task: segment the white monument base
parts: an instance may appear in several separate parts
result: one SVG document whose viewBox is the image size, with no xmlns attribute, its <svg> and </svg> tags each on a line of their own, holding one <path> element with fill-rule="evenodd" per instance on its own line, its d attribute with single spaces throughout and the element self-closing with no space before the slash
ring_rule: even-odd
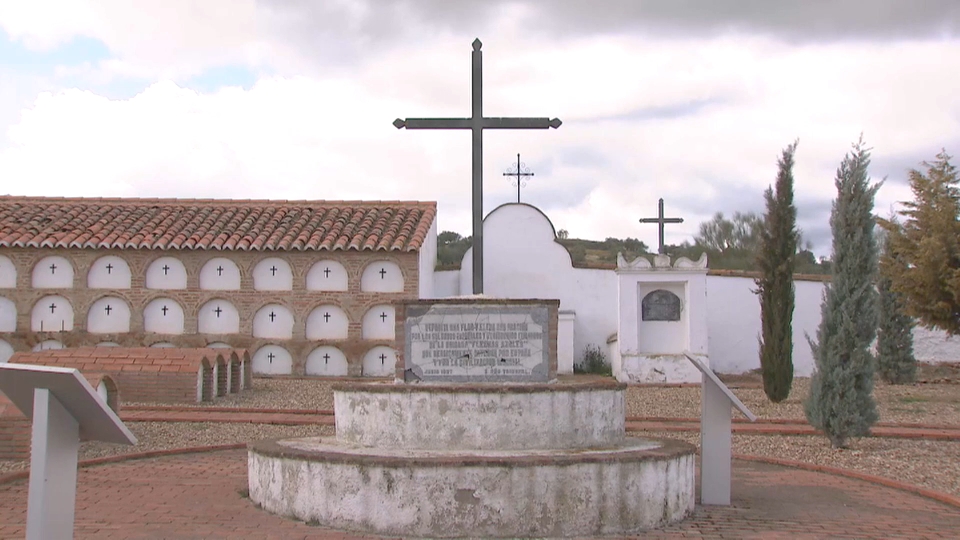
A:
<svg viewBox="0 0 960 540">
<path fill-rule="evenodd" d="M 333 388 L 338 437 L 264 441 L 251 445 L 248 456 L 249 495 L 265 510 L 338 529 L 373 534 L 408 537 L 544 537 L 629 535 L 684 519 L 695 507 L 695 446 L 679 441 L 624 438 L 624 385 L 608 381 L 513 384 L 423 384 L 346 383 Z"/>
<path fill-rule="evenodd" d="M 618 381 L 625 383 L 647 383 L 669 384 L 692 383 L 699 384 L 701 380 L 701 372 L 689 362 L 684 354 L 622 354 L 619 359 L 620 363 L 619 369 L 614 369 L 614 374 Z M 697 355 L 703 364 L 708 364 L 708 358 L 704 355 Z"/>
</svg>

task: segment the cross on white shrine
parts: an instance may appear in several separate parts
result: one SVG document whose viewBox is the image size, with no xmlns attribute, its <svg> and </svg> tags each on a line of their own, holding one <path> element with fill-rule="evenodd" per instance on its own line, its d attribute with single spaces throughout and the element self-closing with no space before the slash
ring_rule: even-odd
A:
<svg viewBox="0 0 960 540">
<path fill-rule="evenodd" d="M 326 278 L 328 278 L 331 271 L 328 266 L 324 271 L 325 277 Z"/>
<path fill-rule="evenodd" d="M 163 316 L 166 316 L 169 309 L 165 304 L 164 306 L 162 306 L 161 310 L 163 314 Z"/>
<path fill-rule="evenodd" d="M 218 319 L 220 316 L 223 311 L 221 307 L 220 306 L 216 306 L 218 307 L 213 311 L 216 313 Z"/>
<path fill-rule="evenodd" d="M 638 221 L 642 223 L 658 223 L 659 227 L 659 243 L 658 254 L 665 254 L 664 233 L 664 225 L 667 223 L 683 223 L 683 218 L 664 218 L 664 201 L 660 197 L 658 206 L 659 210 L 657 218 L 642 218 Z"/>
<path fill-rule="evenodd" d="M 399 129 L 469 129 L 472 133 L 472 204 L 473 294 L 483 293 L 483 234 L 482 149 L 483 139 L 482 134 L 484 129 L 539 129 L 558 128 L 562 122 L 556 118 L 494 117 L 484 117 L 482 107 L 482 42 L 476 38 L 472 44 L 472 97 L 471 118 L 418 118 L 396 119 L 392 124 Z"/>
<path fill-rule="evenodd" d="M 51 269 L 51 274 L 55 274 L 55 269 L 56 271 L 57 267 L 54 262 L 53 264 L 51 264 L 49 268 Z"/>
<path fill-rule="evenodd" d="M 275 265 L 270 268 L 270 270 L 272 275 L 275 276 L 276 272 L 278 269 Z"/>
<path fill-rule="evenodd" d="M 109 304 L 107 305 L 104 307 L 105 310 L 108 317 L 113 309 Z"/>
<path fill-rule="evenodd" d="M 323 357 L 325 361 L 325 364 L 328 364 L 329 359 L 331 358 L 329 354 L 330 353 L 325 353 Z"/>
<path fill-rule="evenodd" d="M 385 269 L 384 268 L 380 268 L 382 269 L 379 271 L 380 276 L 381 274 L 381 279 L 384 279 L 386 273 L 387 273 Z"/>
<path fill-rule="evenodd" d="M 271 322 L 274 322 L 276 315 L 272 310 L 269 315 Z"/>
<path fill-rule="evenodd" d="M 274 353 L 270 352 L 267 356 L 270 364 L 271 363 L 272 365 L 272 363 L 275 358 L 276 357 Z"/>
<path fill-rule="evenodd" d="M 165 275 L 167 275 L 169 270 L 172 268 L 165 264 L 162 268 L 162 271 L 163 269 Z"/>
<path fill-rule="evenodd" d="M 380 316 L 380 317 L 382 320 L 382 322 L 385 322 L 386 317 L 387 319 L 387 314 L 384 312 L 382 312 Z"/>
<path fill-rule="evenodd" d="M 218 272 L 218 276 L 222 276 L 222 273 L 224 269 L 221 264 L 221 266 L 218 266 L 216 270 Z"/>
<path fill-rule="evenodd" d="M 380 357 L 382 365 L 385 364 L 386 355 L 383 353 L 381 353 Z"/>
<path fill-rule="evenodd" d="M 109 275 L 110 274 L 112 273 L 112 268 L 114 268 L 114 266 L 112 264 L 108 263 L 105 268 L 107 269 Z"/>
<path fill-rule="evenodd" d="M 517 185 L 517 202 L 521 203 L 521 187 L 526 185 L 525 177 L 531 177 L 535 175 L 520 161 L 520 155 L 518 152 L 515 171 L 512 165 L 511 169 L 503 173 L 503 176 L 508 176 L 515 177 L 515 181 Z"/>
<path fill-rule="evenodd" d="M 55 303 L 52 303 L 49 307 L 51 313 L 54 313 L 57 306 Z"/>
<path fill-rule="evenodd" d="M 323 316 L 325 322 L 329 322 L 330 315 L 329 312 L 325 312 L 325 313 Z"/>
</svg>

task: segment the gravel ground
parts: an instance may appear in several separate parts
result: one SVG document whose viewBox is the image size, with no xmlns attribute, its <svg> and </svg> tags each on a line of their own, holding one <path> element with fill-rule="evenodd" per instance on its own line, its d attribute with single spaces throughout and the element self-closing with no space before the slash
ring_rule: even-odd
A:
<svg viewBox="0 0 960 540">
<path fill-rule="evenodd" d="M 780 436 L 734 435 L 734 451 L 738 453 L 768 456 L 851 469 L 891 478 L 960 496 L 960 442 L 865 438 L 852 441 L 850 448 L 841 450 L 831 448 L 827 439 L 821 436 Z M 333 426 L 278 426 L 257 424 L 173 423 L 131 422 L 130 427 L 141 441 L 135 448 L 97 443 L 83 443 L 80 459 L 159 449 L 246 442 L 273 437 L 333 435 Z M 960 385 L 947 383 L 892 386 L 878 383 L 875 390 L 883 422 L 922 423 L 960 426 Z M 331 381 L 275 379 L 255 379 L 251 390 L 240 395 L 220 398 L 214 402 L 197 406 L 232 406 L 262 408 L 332 409 Z M 699 417 L 699 388 L 668 388 L 632 387 L 627 390 L 627 416 Z M 733 384 L 736 395 L 760 418 L 804 419 L 802 403 L 808 392 L 809 379 L 795 379 L 791 398 L 780 404 L 771 404 L 760 389 Z M 699 433 L 652 433 L 649 435 L 684 439 L 699 445 Z M 0 461 L 0 473 L 25 468 L 26 462 Z"/>
</svg>

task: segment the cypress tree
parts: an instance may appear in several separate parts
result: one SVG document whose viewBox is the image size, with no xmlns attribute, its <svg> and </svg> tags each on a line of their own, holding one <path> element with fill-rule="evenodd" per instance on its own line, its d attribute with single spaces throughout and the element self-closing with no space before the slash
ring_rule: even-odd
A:
<svg viewBox="0 0 960 540">
<path fill-rule="evenodd" d="M 797 141 L 783 150 L 778 163 L 779 168 L 775 188 L 769 188 L 765 191 L 766 211 L 760 231 L 757 261 L 760 276 L 756 281 L 760 301 L 762 329 L 759 339 L 759 353 L 765 393 L 772 402 L 781 402 L 789 396 L 794 374 L 792 358 L 792 323 L 795 301 L 795 293 L 793 279 L 795 258 L 799 236 L 796 226 L 796 209 L 793 202 L 793 175 L 794 157 Z"/>
<path fill-rule="evenodd" d="M 833 205 L 830 221 L 832 232 L 832 279 L 824 294 L 821 323 L 818 329 L 816 343 L 808 337 L 816 364 L 809 395 L 805 403 L 806 416 L 811 425 L 825 433 L 834 447 L 845 447 L 850 438 L 866 435 L 879 416 L 872 396 L 875 359 L 870 350 L 877 330 L 877 292 L 874 286 L 877 275 L 877 247 L 874 235 L 873 201 L 880 184 L 870 185 L 867 175 L 870 155 L 861 138 L 850 153 L 846 155 L 837 172 L 835 183 L 838 193 Z"/>
<path fill-rule="evenodd" d="M 913 336 L 914 320 L 905 313 L 904 301 L 901 294 L 892 289 L 892 280 L 885 269 L 894 264 L 902 266 L 902 262 L 892 251 L 890 241 L 884 241 L 878 285 L 879 301 L 879 314 L 877 348 L 878 371 L 883 380 L 891 384 L 905 384 L 915 382 L 917 366 L 913 351 Z"/>
</svg>

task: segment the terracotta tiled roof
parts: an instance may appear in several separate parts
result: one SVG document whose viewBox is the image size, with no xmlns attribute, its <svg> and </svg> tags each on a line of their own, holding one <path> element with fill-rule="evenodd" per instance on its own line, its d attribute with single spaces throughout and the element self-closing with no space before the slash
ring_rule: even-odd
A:
<svg viewBox="0 0 960 540">
<path fill-rule="evenodd" d="M 81 347 L 28 352 L 15 352 L 8 361 L 13 363 L 54 366 L 79 369 L 84 372 L 105 373 L 125 371 L 183 372 L 196 373 L 201 365 L 213 366 L 214 363 L 223 363 L 233 349 L 189 348 L 136 348 L 114 347 Z"/>
<path fill-rule="evenodd" d="M 47 198 L 0 196 L 0 247 L 116 248 L 121 249 L 260 251 L 359 250 L 418 251 L 422 246 L 436 215 L 436 202 L 370 201 L 305 201 L 229 200 Z"/>
</svg>

